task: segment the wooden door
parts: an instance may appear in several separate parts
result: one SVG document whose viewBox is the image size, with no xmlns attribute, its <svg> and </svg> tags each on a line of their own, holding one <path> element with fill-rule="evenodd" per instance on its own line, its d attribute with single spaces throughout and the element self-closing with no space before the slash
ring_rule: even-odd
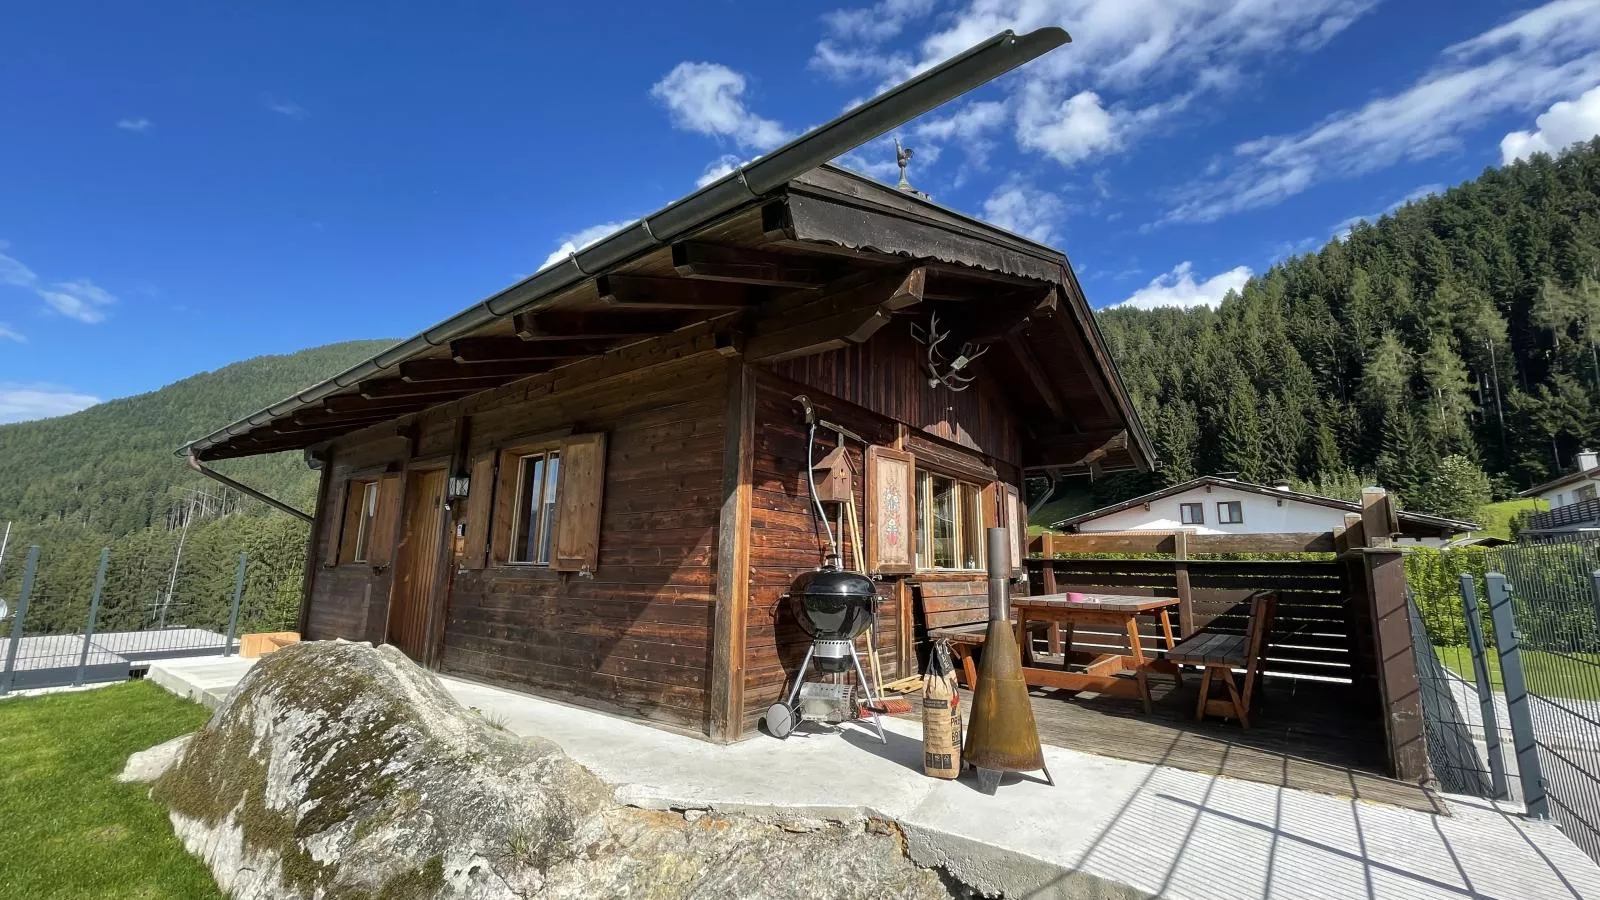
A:
<svg viewBox="0 0 1600 900">
<path fill-rule="evenodd" d="M 445 469 L 434 469 L 410 473 L 405 494 L 405 508 L 387 624 L 387 640 L 420 664 L 425 661 L 428 625 L 434 601 L 443 531 Z"/>
</svg>

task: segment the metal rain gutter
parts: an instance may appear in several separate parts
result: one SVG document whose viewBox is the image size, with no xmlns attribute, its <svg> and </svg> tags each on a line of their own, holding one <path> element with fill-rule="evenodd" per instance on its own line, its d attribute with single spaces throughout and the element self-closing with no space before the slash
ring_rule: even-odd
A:
<svg viewBox="0 0 1600 900">
<path fill-rule="evenodd" d="M 331 378 L 179 448 L 178 455 L 189 456 L 313 404 L 414 357 L 569 288 L 616 265 L 639 256 L 759 198 L 792 179 L 1070 41 L 1066 30 L 1047 26 L 1022 35 L 1006 30 L 872 99 L 629 226 L 469 308 Z"/>
</svg>

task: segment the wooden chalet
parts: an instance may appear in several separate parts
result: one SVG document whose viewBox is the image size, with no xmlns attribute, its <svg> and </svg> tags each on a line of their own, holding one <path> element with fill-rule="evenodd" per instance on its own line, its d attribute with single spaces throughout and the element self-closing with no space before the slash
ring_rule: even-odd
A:
<svg viewBox="0 0 1600 900">
<path fill-rule="evenodd" d="M 915 633 L 938 616 L 940 598 L 983 595 L 982 526 L 1000 522 L 1025 531 L 1021 486 L 1026 470 L 1147 469 L 1152 455 L 1063 253 L 822 162 L 1063 41 L 1062 32 L 998 37 L 366 363 L 183 448 L 196 462 L 302 448 L 321 473 L 300 625 L 305 638 L 387 641 L 436 671 L 614 711 L 726 741 L 746 737 L 798 668 L 806 641 L 779 598 L 795 575 L 820 563 L 827 544 L 808 497 L 802 395 L 828 423 L 815 441 L 818 460 L 829 454 L 860 514 L 866 565 L 883 594 L 875 643 L 886 679 L 915 671 Z M 927 342 L 936 316 L 945 360 L 968 344 L 967 388 L 958 392 L 931 378 Z"/>
</svg>

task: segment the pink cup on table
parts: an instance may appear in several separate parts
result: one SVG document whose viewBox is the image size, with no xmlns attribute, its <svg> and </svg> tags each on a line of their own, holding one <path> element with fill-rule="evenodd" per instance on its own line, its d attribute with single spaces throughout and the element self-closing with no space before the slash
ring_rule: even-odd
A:
<svg viewBox="0 0 1600 900">
<path fill-rule="evenodd" d="M 1085 596 L 1081 593 L 1077 592 L 1067 592 L 1066 599 L 1070 602 L 1085 602 L 1086 600 Z"/>
</svg>

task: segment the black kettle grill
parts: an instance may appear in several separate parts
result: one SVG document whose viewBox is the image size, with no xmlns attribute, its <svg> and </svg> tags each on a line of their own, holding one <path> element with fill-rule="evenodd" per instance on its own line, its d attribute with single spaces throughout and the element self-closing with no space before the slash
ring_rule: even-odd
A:
<svg viewBox="0 0 1600 900">
<path fill-rule="evenodd" d="M 854 712 L 848 686 L 833 684 L 806 684 L 805 677 L 811 666 L 824 673 L 841 673 L 854 669 L 867 699 L 880 739 L 887 742 L 877 710 L 879 701 L 861 664 L 854 640 L 871 625 L 879 597 L 874 583 L 864 575 L 841 569 L 831 557 L 827 565 L 796 577 L 786 596 L 791 612 L 812 641 L 788 698 L 770 706 L 764 718 L 768 732 L 780 738 L 787 737 L 803 717 L 797 700 L 831 701 Z"/>
</svg>

